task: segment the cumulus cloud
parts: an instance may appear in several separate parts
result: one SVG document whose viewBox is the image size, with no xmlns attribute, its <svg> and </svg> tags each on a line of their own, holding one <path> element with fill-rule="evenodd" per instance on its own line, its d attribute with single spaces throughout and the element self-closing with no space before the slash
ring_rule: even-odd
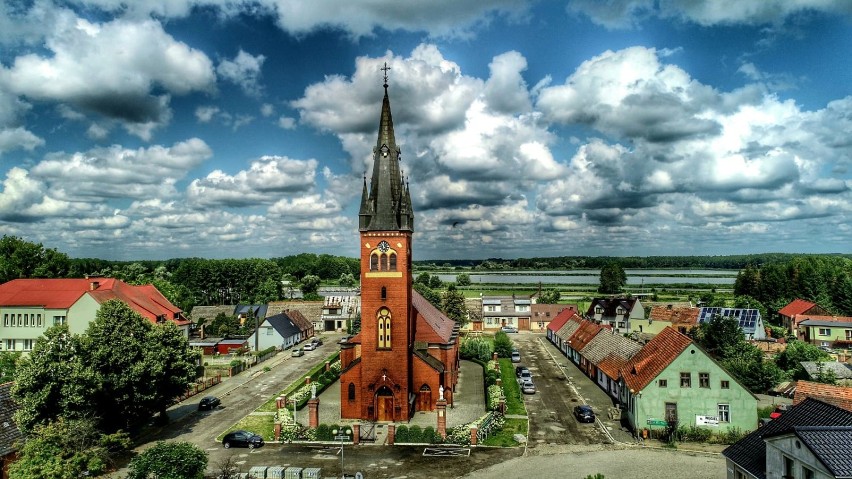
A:
<svg viewBox="0 0 852 479">
<path fill-rule="evenodd" d="M 0 128 L 0 157 L 5 152 L 17 149 L 22 149 L 30 151 L 45 144 L 44 140 L 23 127 L 16 128 Z"/>
<path fill-rule="evenodd" d="M 262 66 L 265 60 L 265 55 L 260 55 L 254 56 L 240 49 L 235 58 L 231 60 L 225 59 L 220 62 L 216 70 L 220 77 L 237 85 L 248 95 L 253 96 L 259 96 L 263 89 L 259 83 Z"/>
<path fill-rule="evenodd" d="M 193 180 L 187 188 L 187 198 L 195 204 L 210 207 L 217 206 L 227 206 L 238 207 L 274 203 L 283 194 L 303 193 L 313 189 L 318 162 L 314 159 L 300 160 L 274 156 L 265 156 L 252 162 L 248 170 L 243 170 L 234 175 L 230 175 L 220 170 L 213 171 L 204 178 Z"/>
<path fill-rule="evenodd" d="M 209 91 L 216 85 L 212 64 L 205 54 L 178 41 L 164 31 L 161 25 L 153 20 L 135 22 L 119 19 L 104 23 L 94 23 L 84 19 L 67 17 L 46 38 L 45 47 L 49 54 L 30 53 L 17 56 L 8 68 L 0 66 L 0 85 L 11 92 L 34 100 L 59 102 L 80 110 L 92 112 L 124 123 L 128 131 L 148 140 L 152 130 L 168 122 L 170 118 L 169 101 L 171 94 L 183 95 L 193 91 Z M 155 95 L 155 90 L 168 92 Z"/>
</svg>

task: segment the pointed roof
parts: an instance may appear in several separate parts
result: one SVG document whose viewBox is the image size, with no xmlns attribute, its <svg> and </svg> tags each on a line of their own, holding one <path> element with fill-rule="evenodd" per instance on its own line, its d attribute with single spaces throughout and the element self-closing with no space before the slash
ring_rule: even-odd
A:
<svg viewBox="0 0 852 479">
<path fill-rule="evenodd" d="M 812 302 L 797 298 L 788 304 L 778 311 L 779 315 L 788 317 L 792 317 L 799 314 L 803 314 L 817 305 Z"/>
<path fill-rule="evenodd" d="M 385 91 L 383 99 L 376 146 L 373 151 L 373 170 L 369 190 L 365 183 L 361 203 L 359 227 L 360 231 L 413 231 L 413 214 L 411 206 L 410 193 L 402 177 L 399 166 L 401 151 L 396 145 L 387 82 L 384 86 Z"/>
<path fill-rule="evenodd" d="M 852 412 L 852 387 L 838 386 L 801 380 L 797 382 L 793 403 L 794 405 L 802 402 L 809 398 L 817 399 Z"/>
<path fill-rule="evenodd" d="M 816 399 L 809 398 L 799 404 L 794 406 L 776 419 L 748 434 L 742 439 L 724 450 L 722 454 L 755 477 L 762 479 L 766 477 L 766 443 L 763 439 L 780 433 L 793 431 L 796 426 L 852 426 L 852 412 L 847 411 Z"/>
<path fill-rule="evenodd" d="M 456 322 L 445 315 L 415 290 L 411 290 L 412 298 L 411 303 L 415 311 L 416 317 L 416 327 L 415 340 L 431 343 L 437 343 L 446 344 L 453 341 L 457 333 Z"/>
<path fill-rule="evenodd" d="M 621 368 L 621 374 L 628 389 L 636 392 L 641 391 L 684 351 L 692 342 L 688 337 L 680 333 L 668 325 L 652 339 Z"/>
<path fill-rule="evenodd" d="M 568 321 L 572 317 L 576 314 L 576 310 L 568 309 L 564 309 L 557 314 L 548 324 L 547 329 L 551 331 L 553 335 L 562 328 Z"/>
</svg>

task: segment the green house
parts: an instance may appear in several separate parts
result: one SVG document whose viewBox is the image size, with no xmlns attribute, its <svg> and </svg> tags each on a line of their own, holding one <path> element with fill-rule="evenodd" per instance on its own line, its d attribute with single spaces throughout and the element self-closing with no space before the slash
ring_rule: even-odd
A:
<svg viewBox="0 0 852 479">
<path fill-rule="evenodd" d="M 757 408 L 757 398 L 686 336 L 669 327 L 662 331 L 649 342 L 620 369 L 621 400 L 626 406 L 629 422 L 635 431 L 663 429 L 672 421 L 682 426 L 700 426 L 720 432 L 730 428 L 738 428 L 744 431 L 756 429 L 758 425 Z"/>
</svg>

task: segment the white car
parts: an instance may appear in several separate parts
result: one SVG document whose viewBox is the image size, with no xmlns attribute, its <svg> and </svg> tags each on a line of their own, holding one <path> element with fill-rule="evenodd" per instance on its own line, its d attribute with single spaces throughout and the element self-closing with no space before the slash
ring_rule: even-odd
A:
<svg viewBox="0 0 852 479">
<path fill-rule="evenodd" d="M 306 351 L 311 351 L 316 349 L 316 347 L 317 347 L 315 343 L 308 343 L 302 348 Z"/>
</svg>

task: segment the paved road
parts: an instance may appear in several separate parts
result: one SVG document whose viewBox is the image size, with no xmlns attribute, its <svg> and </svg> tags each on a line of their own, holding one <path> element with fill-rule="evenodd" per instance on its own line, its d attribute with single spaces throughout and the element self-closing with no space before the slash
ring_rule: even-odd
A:
<svg viewBox="0 0 852 479">
<path fill-rule="evenodd" d="M 528 447 L 534 455 L 535 449 L 543 445 L 554 444 L 599 444 L 608 443 L 609 439 L 595 424 L 579 423 L 572 414 L 574 406 L 583 403 L 583 399 L 571 388 L 565 373 L 547 350 L 551 345 L 539 341 L 540 335 L 529 333 L 520 333 L 511 337 L 521 353 L 521 364 L 530 368 L 537 391 L 535 395 L 524 395 L 525 405 L 528 411 L 530 435 L 528 439 Z"/>
</svg>

